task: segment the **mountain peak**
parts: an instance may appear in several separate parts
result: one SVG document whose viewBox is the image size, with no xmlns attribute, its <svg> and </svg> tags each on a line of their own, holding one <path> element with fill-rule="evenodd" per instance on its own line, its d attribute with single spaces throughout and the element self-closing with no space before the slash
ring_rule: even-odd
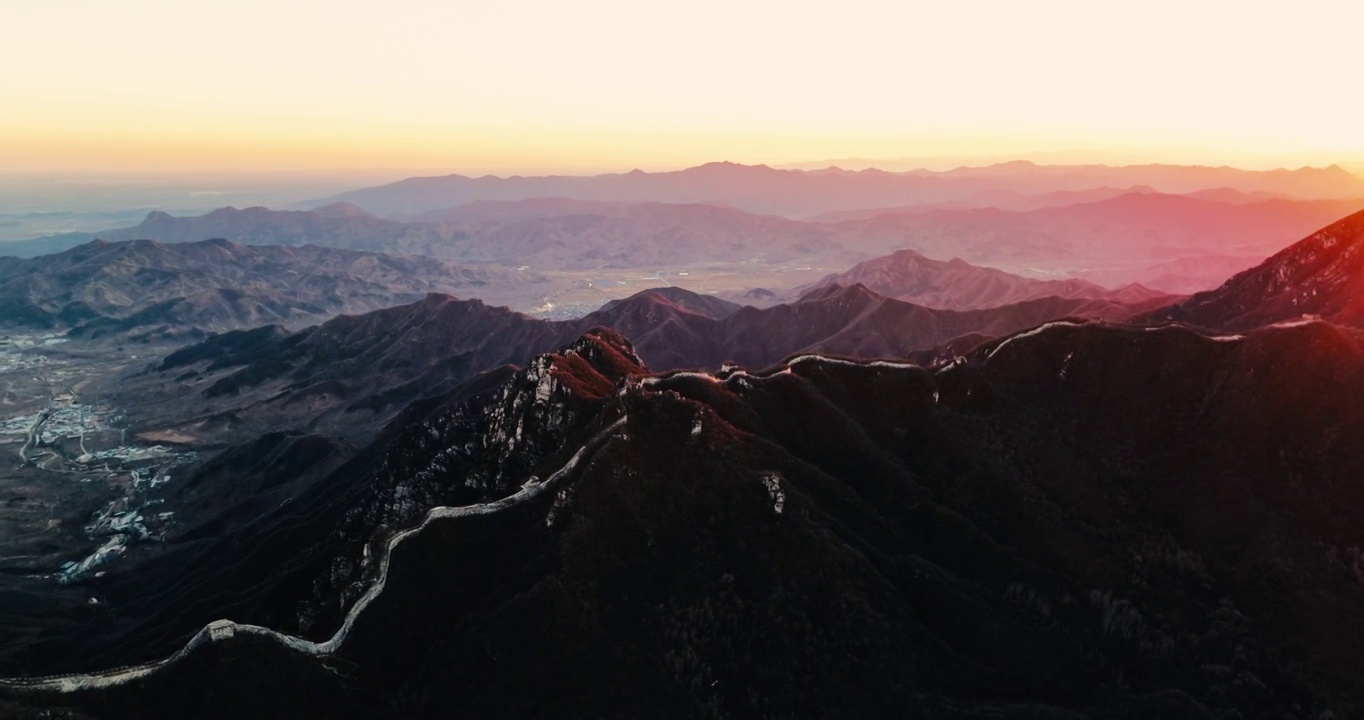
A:
<svg viewBox="0 0 1364 720">
<path fill-rule="evenodd" d="M 419 303 L 426 308 L 437 308 L 456 303 L 468 303 L 481 305 L 485 304 L 479 298 L 462 299 L 448 293 L 438 292 L 428 292 Z"/>
<path fill-rule="evenodd" d="M 343 201 L 329 204 L 317 208 L 312 211 L 314 214 L 326 217 L 348 218 L 359 217 L 372 217 L 372 215 L 353 203 Z"/>
<path fill-rule="evenodd" d="M 755 173 L 772 170 L 769 166 L 761 164 L 757 165 L 749 165 L 727 161 L 714 161 L 690 168 L 689 171 L 700 172 L 744 171 Z"/>
<path fill-rule="evenodd" d="M 855 282 L 849 285 L 841 285 L 837 283 L 832 283 L 815 289 L 803 295 L 798 299 L 798 303 L 833 301 L 850 301 L 863 302 L 885 299 L 860 282 Z"/>
<path fill-rule="evenodd" d="M 618 381 L 627 377 L 648 374 L 650 370 L 636 352 L 633 343 L 621 333 L 609 327 L 598 326 L 585 333 L 563 351 L 562 355 L 575 355 L 584 359 L 601 375 L 613 381 Z"/>
<path fill-rule="evenodd" d="M 242 246 L 230 240 L 223 238 L 210 238 L 204 241 L 204 244 L 229 250 L 237 250 L 242 249 Z"/>
<path fill-rule="evenodd" d="M 623 312 L 629 312 L 641 306 L 664 306 L 679 311 L 693 313 L 716 319 L 726 316 L 739 309 L 740 305 L 715 297 L 702 295 L 677 286 L 647 289 L 625 298 L 608 301 L 596 312 L 617 315 Z"/>
</svg>

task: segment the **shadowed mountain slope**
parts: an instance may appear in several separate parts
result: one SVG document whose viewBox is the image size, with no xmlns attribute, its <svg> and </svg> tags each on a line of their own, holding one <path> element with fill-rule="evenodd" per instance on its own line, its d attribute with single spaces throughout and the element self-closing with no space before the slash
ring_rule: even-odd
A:
<svg viewBox="0 0 1364 720">
<path fill-rule="evenodd" d="M 1189 300 L 1149 315 L 1150 320 L 1178 320 L 1210 327 L 1241 329 L 1310 317 L 1324 318 L 1341 324 L 1364 327 L 1364 214 L 1363 210 L 1330 225 L 1282 251 L 1257 266 L 1238 274 L 1215 290 L 1194 294 Z"/>
<path fill-rule="evenodd" d="M 649 376 L 623 337 L 599 330 L 482 390 L 463 390 L 410 407 L 369 450 L 310 492 L 248 526 L 73 592 L 101 594 L 99 618 L 49 610 L 43 644 L 10 647 L 6 668 L 74 670 L 160 658 L 216 617 L 263 624 L 296 640 L 240 629 L 159 670 L 105 690 L 19 697 L 130 717 L 185 708 L 222 717 L 262 708 L 346 717 L 430 715 L 457 705 L 473 715 L 639 716 L 662 702 L 675 713 L 799 717 L 838 711 L 855 715 L 975 718 L 1354 716 L 1363 707 L 1364 586 L 1358 578 L 1357 548 L 1364 544 L 1364 450 L 1348 440 L 1363 432 L 1364 353 L 1357 333 L 1325 324 L 1253 331 L 1242 337 L 1064 321 L 994 341 L 939 369 L 802 356 L 765 370 Z M 382 540 L 418 523 L 431 506 L 455 506 L 394 546 Z M 345 627 L 344 641 L 317 656 L 305 648 Z M 373 601 L 344 621 L 363 595 Z"/>
<path fill-rule="evenodd" d="M 565 344 L 593 327 L 609 327 L 636 339 L 635 350 L 655 368 L 707 368 L 731 361 L 758 368 L 798 352 L 825 352 L 865 358 L 900 358 L 972 333 L 994 338 L 1064 316 L 1121 320 L 1147 307 L 1097 299 L 1049 297 L 990 309 L 965 311 L 937 310 L 879 296 L 860 285 L 847 288 L 832 285 L 809 293 L 796 302 L 764 309 L 735 306 L 678 288 L 644 291 L 574 321 L 544 321 L 478 301 L 433 294 L 416 303 L 354 316 L 345 316 L 290 334 L 277 327 L 225 333 L 170 354 L 146 382 L 129 385 L 139 397 L 135 418 L 137 426 L 198 438 L 206 427 L 240 440 L 267 432 L 293 429 L 364 438 L 409 401 L 448 390 L 481 372 Z"/>
</svg>

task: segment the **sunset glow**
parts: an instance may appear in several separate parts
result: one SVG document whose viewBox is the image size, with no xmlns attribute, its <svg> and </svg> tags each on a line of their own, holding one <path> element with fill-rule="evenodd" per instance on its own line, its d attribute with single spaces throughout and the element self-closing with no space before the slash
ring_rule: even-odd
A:
<svg viewBox="0 0 1364 720">
<path fill-rule="evenodd" d="M 1010 155 L 1077 149 L 1098 159 L 1117 151 L 1166 162 L 1229 162 L 1242 165 L 1358 163 L 1364 155 L 1364 107 L 1346 76 L 1359 65 L 1356 34 L 1364 15 L 1361 5 L 1335 2 L 1297 2 L 1292 13 L 1229 2 L 1154 2 L 1127 11 L 1089 2 L 1003 3 L 850 2 L 817 11 L 771 2 L 668 5 L 600 0 L 583 3 L 446 2 L 419 0 L 276 3 L 252 0 L 226 5 L 149 0 L 53 0 L 7 7 L 8 33 L 0 51 L 0 167 L 12 172 L 317 169 L 398 167 L 469 173 L 563 172 L 678 167 L 719 159 L 770 164 L 847 157 Z"/>
</svg>

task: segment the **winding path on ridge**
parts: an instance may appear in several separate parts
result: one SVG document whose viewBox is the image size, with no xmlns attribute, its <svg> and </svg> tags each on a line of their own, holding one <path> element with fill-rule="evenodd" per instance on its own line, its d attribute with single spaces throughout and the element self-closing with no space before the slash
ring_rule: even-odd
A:
<svg viewBox="0 0 1364 720">
<path fill-rule="evenodd" d="M 28 463 L 27 451 L 30 446 L 36 447 L 41 431 L 42 425 L 51 417 L 54 412 L 53 408 L 49 406 L 38 414 L 35 418 L 33 424 L 29 427 L 27 435 L 23 444 L 19 449 L 18 453 L 21 461 L 21 465 Z"/>
<path fill-rule="evenodd" d="M 148 676 L 185 658 L 204 643 L 226 640 L 238 634 L 267 637 L 289 648 L 314 656 L 329 656 L 341 647 L 358 617 L 384 590 L 393 551 L 402 541 L 424 530 L 434 521 L 497 513 L 537 497 L 576 468 L 587 454 L 601 446 L 625 424 L 627 418 L 623 416 L 588 440 L 556 471 L 543 481 L 533 476 L 527 479 L 516 493 L 492 502 L 458 507 L 439 506 L 429 510 L 421 522 L 390 537 L 380 558 L 377 576 L 369 588 L 348 611 L 340 627 L 329 639 L 319 642 L 301 638 L 256 625 L 237 623 L 226 619 L 210 622 L 195 634 L 180 650 L 161 660 L 97 672 L 26 678 L 0 678 L 0 688 L 24 691 L 68 693 L 116 686 Z"/>
</svg>

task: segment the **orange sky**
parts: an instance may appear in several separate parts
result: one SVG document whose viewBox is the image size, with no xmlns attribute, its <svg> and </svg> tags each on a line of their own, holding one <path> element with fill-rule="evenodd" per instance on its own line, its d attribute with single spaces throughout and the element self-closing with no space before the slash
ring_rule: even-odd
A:
<svg viewBox="0 0 1364 720">
<path fill-rule="evenodd" d="M 676 167 L 718 159 L 771 164 L 850 156 L 1005 155 L 1074 148 L 1169 162 L 1228 162 L 1242 165 L 1364 163 L 1364 104 L 1353 87 L 1364 4 L 1307 0 L 1263 9 L 1239 3 L 1158 0 L 1124 8 L 1093 2 L 838 2 L 811 9 L 779 2 L 506 2 L 420 0 L 197 3 L 178 0 L 45 0 L 6 8 L 6 40 L 0 44 L 0 172 L 109 172 L 390 168 L 466 173 L 569 172 Z"/>
</svg>

